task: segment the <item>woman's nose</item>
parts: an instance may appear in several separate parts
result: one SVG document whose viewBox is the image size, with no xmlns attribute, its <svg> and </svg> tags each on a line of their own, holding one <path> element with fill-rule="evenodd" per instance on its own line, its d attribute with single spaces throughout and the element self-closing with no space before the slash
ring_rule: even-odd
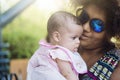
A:
<svg viewBox="0 0 120 80">
<path fill-rule="evenodd" d="M 89 21 L 84 24 L 83 25 L 83 30 L 86 32 L 90 32 L 91 30 L 89 23 Z"/>
</svg>

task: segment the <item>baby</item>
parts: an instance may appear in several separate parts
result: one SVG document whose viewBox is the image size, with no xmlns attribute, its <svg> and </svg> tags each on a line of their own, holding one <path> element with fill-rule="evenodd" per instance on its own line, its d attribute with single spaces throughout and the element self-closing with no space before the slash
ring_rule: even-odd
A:
<svg viewBox="0 0 120 80">
<path fill-rule="evenodd" d="M 87 68 L 86 64 L 82 58 L 77 51 L 80 43 L 80 41 L 79 39 L 82 34 L 83 30 L 81 25 L 80 24 L 80 23 L 75 16 L 67 12 L 63 11 L 59 11 L 55 13 L 49 18 L 47 26 L 48 35 L 47 36 L 46 41 L 40 41 L 40 47 L 31 58 L 29 61 L 27 71 L 27 80 L 79 80 L 78 78 L 78 74 L 82 74 L 87 72 Z"/>
</svg>

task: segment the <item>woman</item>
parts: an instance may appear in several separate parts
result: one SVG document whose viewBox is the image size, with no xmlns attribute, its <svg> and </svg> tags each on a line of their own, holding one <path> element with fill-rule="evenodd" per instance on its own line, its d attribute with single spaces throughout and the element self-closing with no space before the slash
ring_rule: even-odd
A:
<svg viewBox="0 0 120 80">
<path fill-rule="evenodd" d="M 82 37 L 80 38 L 81 42 L 81 47 L 80 45 L 79 52 L 81 56 L 82 56 L 86 63 L 88 67 L 89 71 L 85 74 L 80 74 L 79 77 L 80 80 L 120 80 L 120 75 L 119 77 L 120 71 L 120 53 L 118 49 L 116 47 L 115 49 L 115 44 L 114 44 L 110 41 L 112 37 L 120 37 L 120 8 L 118 4 L 117 0 L 82 0 L 82 2 L 79 0 L 73 0 L 73 2 L 74 4 L 80 6 L 82 3 L 82 9 L 79 8 L 77 11 L 77 16 L 82 23 L 84 31 Z M 79 14 L 80 13 L 82 14 Z"/>
</svg>

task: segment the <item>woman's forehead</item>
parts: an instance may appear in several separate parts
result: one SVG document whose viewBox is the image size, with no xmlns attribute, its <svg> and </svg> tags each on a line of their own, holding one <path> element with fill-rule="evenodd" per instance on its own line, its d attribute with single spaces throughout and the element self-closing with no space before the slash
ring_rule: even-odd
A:
<svg viewBox="0 0 120 80">
<path fill-rule="evenodd" d="M 105 12 L 101 9 L 94 5 L 88 5 L 85 9 L 84 7 L 85 10 L 88 14 L 90 18 L 97 18 L 103 21 L 104 23 L 105 21 Z"/>
</svg>

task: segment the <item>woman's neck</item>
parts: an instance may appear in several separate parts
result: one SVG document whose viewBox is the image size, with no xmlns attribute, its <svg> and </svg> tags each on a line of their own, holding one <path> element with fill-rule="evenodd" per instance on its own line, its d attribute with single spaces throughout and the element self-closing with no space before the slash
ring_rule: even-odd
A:
<svg viewBox="0 0 120 80">
<path fill-rule="evenodd" d="M 89 56 L 95 55 L 99 55 L 97 54 L 103 53 L 103 52 L 102 48 L 96 48 L 92 49 L 80 48 L 79 51 L 81 55 L 85 55 L 83 54 L 87 55 L 91 55 Z"/>
<path fill-rule="evenodd" d="M 96 48 L 98 49 L 82 49 L 78 52 L 80 52 L 80 54 L 85 61 L 89 69 L 90 68 L 104 55 L 104 53 L 103 53 L 101 48 Z"/>
</svg>

